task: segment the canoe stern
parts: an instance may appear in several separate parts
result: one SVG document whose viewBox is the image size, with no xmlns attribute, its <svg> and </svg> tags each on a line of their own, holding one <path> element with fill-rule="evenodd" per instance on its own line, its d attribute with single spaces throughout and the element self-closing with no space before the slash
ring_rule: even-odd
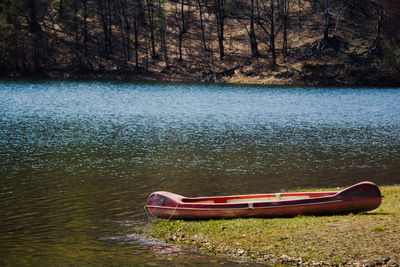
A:
<svg viewBox="0 0 400 267">
<path fill-rule="evenodd" d="M 354 213 L 366 211 L 373 210 L 379 207 L 382 200 L 382 196 L 380 191 L 377 185 L 371 182 L 361 182 L 345 189 L 337 194 L 336 199 L 349 203 L 348 212 L 352 212 Z M 355 205 L 351 204 L 353 203 L 358 203 Z"/>
</svg>

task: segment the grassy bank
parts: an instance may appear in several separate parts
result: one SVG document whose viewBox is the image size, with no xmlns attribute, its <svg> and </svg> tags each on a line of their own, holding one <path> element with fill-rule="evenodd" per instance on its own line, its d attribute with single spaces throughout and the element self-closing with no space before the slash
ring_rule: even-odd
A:
<svg viewBox="0 0 400 267">
<path fill-rule="evenodd" d="M 400 266 L 400 185 L 380 187 L 384 198 L 382 204 L 378 209 L 366 213 L 335 216 L 304 216 L 292 218 L 212 220 L 203 221 L 157 220 L 150 223 L 142 230 L 145 235 L 170 243 L 178 244 L 182 247 L 204 253 L 248 261 L 267 263 L 336 265 L 379 265 Z"/>
</svg>

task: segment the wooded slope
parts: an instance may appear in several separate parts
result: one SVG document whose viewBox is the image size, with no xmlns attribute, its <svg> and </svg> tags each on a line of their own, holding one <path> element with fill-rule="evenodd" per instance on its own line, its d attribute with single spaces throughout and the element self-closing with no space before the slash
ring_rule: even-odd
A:
<svg viewBox="0 0 400 267">
<path fill-rule="evenodd" d="M 400 62 L 400 4 L 395 0 L 152 0 L 0 0 L 0 75 L 5 76 L 28 76 L 92 78 L 142 79 L 192 81 L 218 81 L 279 84 L 327 84 L 399 85 Z"/>
</svg>

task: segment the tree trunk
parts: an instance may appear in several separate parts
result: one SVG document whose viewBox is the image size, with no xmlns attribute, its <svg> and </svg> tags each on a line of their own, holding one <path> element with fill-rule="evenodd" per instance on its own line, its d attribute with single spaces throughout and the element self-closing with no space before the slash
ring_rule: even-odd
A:
<svg viewBox="0 0 400 267">
<path fill-rule="evenodd" d="M 154 18 L 153 5 L 152 0 L 147 0 L 146 3 L 147 4 L 149 25 L 150 35 L 151 46 L 152 58 L 155 59 L 158 57 L 156 52 L 155 45 L 154 26 Z"/>
<path fill-rule="evenodd" d="M 288 46 L 287 33 L 289 17 L 290 4 L 290 0 L 284 0 L 283 5 L 283 14 L 282 18 L 283 28 L 283 34 L 282 51 L 284 56 L 286 56 L 288 52 Z"/>
<path fill-rule="evenodd" d="M 275 41 L 275 13 L 274 15 L 275 9 L 275 5 L 274 0 L 270 0 L 270 24 L 271 28 L 270 33 L 270 47 L 272 58 L 272 67 L 273 69 L 276 65 L 276 60 Z"/>
<path fill-rule="evenodd" d="M 122 57 L 123 65 L 124 69 L 127 69 L 127 58 L 126 41 L 126 37 L 124 33 L 124 29 L 123 24 L 121 17 L 122 16 L 118 16 L 119 27 L 121 39 L 122 45 L 122 49 L 120 49 L 121 59 Z M 120 15 L 121 13 L 120 7 L 122 10 L 122 4 L 120 0 L 120 6 L 117 6 L 117 11 Z"/>
<path fill-rule="evenodd" d="M 139 69 L 139 61 L 138 50 L 139 46 L 138 35 L 138 30 L 139 32 L 138 25 L 137 16 L 135 16 L 134 23 L 134 35 L 135 43 L 134 41 L 135 49 L 135 63 L 136 71 L 140 70 Z"/>
<path fill-rule="evenodd" d="M 184 0 L 182 0 L 181 3 L 181 27 L 179 27 L 179 60 L 183 61 L 182 54 L 182 45 L 183 37 L 185 33 L 186 29 L 185 21 L 184 10 Z"/>
<path fill-rule="evenodd" d="M 12 25 L 14 26 L 15 44 L 14 42 L 15 48 L 15 69 L 18 71 L 20 69 L 19 64 L 19 54 L 18 37 L 18 29 L 16 24 Z"/>
<path fill-rule="evenodd" d="M 83 23 L 84 27 L 83 32 L 84 30 L 84 44 L 85 56 L 88 56 L 88 48 L 87 43 L 88 39 L 87 22 L 87 0 L 83 0 L 83 4 L 84 12 L 83 16 L 84 20 Z"/>
<path fill-rule="evenodd" d="M 166 34 L 165 31 L 164 18 L 162 6 L 162 0 L 158 0 L 158 12 L 160 24 L 160 30 L 161 42 L 162 50 L 164 54 L 164 58 L 166 66 L 166 69 L 169 69 L 169 61 L 167 47 L 165 35 Z"/>
<path fill-rule="evenodd" d="M 327 41 L 329 38 L 329 31 L 331 20 L 330 2 L 330 0 L 325 0 L 325 18 L 324 31 L 324 35 L 323 40 Z"/>
<path fill-rule="evenodd" d="M 200 21 L 202 37 L 203 49 L 204 52 L 208 51 L 207 50 L 205 35 L 204 27 L 203 16 L 202 8 L 201 4 L 201 0 L 196 0 L 198 4 L 199 10 Z"/>
<path fill-rule="evenodd" d="M 113 49 L 112 48 L 112 19 L 111 4 L 110 0 L 106 0 L 107 5 L 107 14 L 106 12 L 108 19 L 107 18 L 108 28 L 108 41 L 107 39 L 110 54 L 112 54 Z"/>
<path fill-rule="evenodd" d="M 378 54 L 382 54 L 383 49 L 382 44 L 382 28 L 383 12 L 383 8 L 378 2 L 377 6 L 376 25 L 376 34 L 375 39 L 374 41 L 376 50 Z"/>
<path fill-rule="evenodd" d="M 108 29 L 107 19 L 105 3 L 103 0 L 98 0 L 99 12 L 100 12 L 101 22 L 103 30 L 104 38 L 104 51 L 107 57 L 108 57 L 110 53 L 109 48 L 108 42 L 109 38 L 108 39 L 109 34 Z"/>
<path fill-rule="evenodd" d="M 40 38 L 41 27 L 37 21 L 36 10 L 36 1 L 34 0 L 30 0 L 29 2 L 30 16 L 29 26 L 29 30 L 33 35 L 33 48 L 34 68 L 34 73 L 39 73 L 40 69 L 40 52 L 39 48 Z"/>
<path fill-rule="evenodd" d="M 224 50 L 224 46 L 223 42 L 224 38 L 224 17 L 225 19 L 224 9 L 223 4 L 224 6 L 224 0 L 215 0 L 215 13 L 217 21 L 217 26 L 218 40 L 219 48 L 220 60 L 222 60 L 225 54 Z"/>
<path fill-rule="evenodd" d="M 288 48 L 287 33 L 287 20 L 288 22 L 287 16 L 284 16 L 283 21 L 283 36 L 282 51 L 284 56 L 286 56 L 288 52 Z"/>
<path fill-rule="evenodd" d="M 130 49 L 130 26 L 128 17 L 127 12 L 127 5 L 126 0 L 120 0 L 120 2 L 122 9 L 122 13 L 124 20 L 125 28 L 126 46 L 126 50 L 127 60 L 129 61 L 131 60 Z"/>
<path fill-rule="evenodd" d="M 342 11 L 346 8 L 347 4 L 347 3 L 343 5 L 337 14 L 335 27 L 333 35 L 335 37 L 337 35 L 339 23 L 340 17 L 342 13 Z"/>
<path fill-rule="evenodd" d="M 381 37 L 382 33 L 382 24 L 383 10 L 382 6 L 379 4 L 378 3 L 377 12 L 377 24 L 376 28 L 377 30 L 376 35 L 378 38 Z"/>
<path fill-rule="evenodd" d="M 300 30 L 302 28 L 301 23 L 301 8 L 300 10 L 301 4 L 301 0 L 298 0 L 298 26 Z"/>
<path fill-rule="evenodd" d="M 249 34 L 250 40 L 250 44 L 252 56 L 258 56 L 259 54 L 257 41 L 255 32 L 254 23 L 254 0 L 250 0 L 250 30 Z"/>
<path fill-rule="evenodd" d="M 63 2 L 65 1 L 61 0 L 59 2 L 59 11 L 58 11 L 59 13 L 59 17 L 62 17 L 64 12 L 64 3 Z"/>
</svg>

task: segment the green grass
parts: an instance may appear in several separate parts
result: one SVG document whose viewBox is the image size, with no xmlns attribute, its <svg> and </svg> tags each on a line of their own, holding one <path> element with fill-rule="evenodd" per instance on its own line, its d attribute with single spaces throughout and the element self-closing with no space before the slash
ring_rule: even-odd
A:
<svg viewBox="0 0 400 267">
<path fill-rule="evenodd" d="M 258 219 L 238 219 L 197 221 L 167 220 L 159 219 L 149 223 L 139 231 L 144 235 L 161 240 L 168 243 L 178 244 L 184 248 L 204 253 L 248 261 L 254 261 L 266 263 L 304 264 L 315 263 L 330 265 L 339 265 L 350 264 L 367 265 L 386 264 L 396 266 L 400 265 L 400 186 L 380 186 L 384 198 L 381 206 L 377 209 L 366 213 L 334 216 L 301 216 L 293 218 Z"/>
</svg>

